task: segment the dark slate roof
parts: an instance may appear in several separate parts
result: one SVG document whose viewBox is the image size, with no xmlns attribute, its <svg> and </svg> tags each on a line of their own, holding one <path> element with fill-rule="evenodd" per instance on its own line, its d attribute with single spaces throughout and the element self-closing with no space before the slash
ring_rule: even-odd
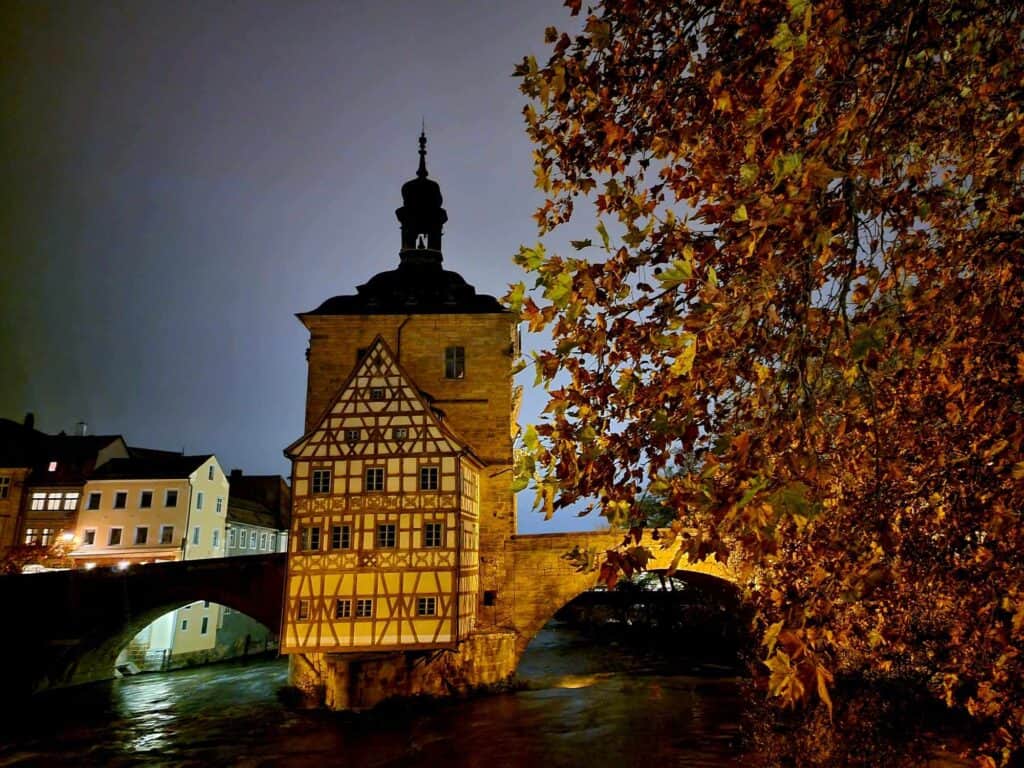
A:
<svg viewBox="0 0 1024 768">
<path fill-rule="evenodd" d="M 4 418 L 0 418 L 0 467 L 30 467 L 37 463 L 37 456 L 41 451 L 42 444 L 47 436 L 40 432 L 19 422 Z"/>
<path fill-rule="evenodd" d="M 272 522 L 252 522 L 255 524 L 282 529 L 286 529 L 290 522 L 291 491 L 285 479 L 279 475 L 245 475 L 234 469 L 229 477 L 230 489 L 228 503 L 228 514 L 230 519 L 238 509 L 244 516 L 249 510 L 264 515 Z M 236 517 L 241 522 L 250 522 L 240 517 Z"/>
<path fill-rule="evenodd" d="M 194 455 L 185 455 L 169 453 L 165 455 L 153 455 L 166 452 L 147 451 L 147 455 L 124 459 L 114 459 L 102 465 L 92 475 L 93 480 L 128 479 L 153 479 L 186 478 L 212 456 L 212 454 Z"/>
<path fill-rule="evenodd" d="M 311 315 L 495 313 L 509 312 L 492 296 L 479 293 L 456 272 L 445 270 L 439 262 L 404 259 L 398 268 L 377 274 L 366 283 L 357 287 L 357 294 L 335 296 L 324 301 L 318 308 L 303 314 Z"/>
<path fill-rule="evenodd" d="M 30 471 L 28 484 L 33 485 L 80 485 L 92 472 L 101 452 L 118 442 L 122 444 L 122 452 L 127 452 L 119 435 L 97 435 L 85 436 L 60 434 L 56 435 L 45 434 L 23 424 L 7 419 L 0 419 L 0 466 L 13 467 L 28 467 Z M 52 461 L 58 465 L 53 472 L 48 469 Z"/>
<path fill-rule="evenodd" d="M 288 525 L 283 523 L 262 504 L 244 499 L 240 499 L 229 496 L 227 516 L 228 521 L 280 530 L 286 529 Z"/>
</svg>

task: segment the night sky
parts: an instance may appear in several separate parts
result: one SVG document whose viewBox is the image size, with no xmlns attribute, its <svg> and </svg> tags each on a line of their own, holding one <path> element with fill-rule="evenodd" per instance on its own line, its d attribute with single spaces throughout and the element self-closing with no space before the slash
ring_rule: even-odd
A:
<svg viewBox="0 0 1024 768">
<path fill-rule="evenodd" d="M 131 445 L 216 454 L 226 470 L 239 466 L 247 473 L 290 473 L 281 450 L 302 434 L 307 333 L 294 316 L 398 264 L 400 186 L 415 175 L 420 120 L 427 122 L 429 174 L 440 183 L 449 217 L 444 240 L 445 266 L 459 272 L 481 292 L 501 296 L 522 275 L 510 259 L 520 245 L 538 239 L 532 214 L 543 198 L 536 192 L 513 66 L 529 53 L 545 59 L 544 27 L 572 23 L 558 0 L 302 2 L 7 2 L 0 5 L 0 369 L 0 416 L 19 420 L 30 410 L 44 432 L 72 431 L 84 420 L 91 434 L 123 434 Z M 520 529 L 529 532 L 594 526 L 602 521 L 565 515 L 547 526 L 520 498 Z M 521 419 L 535 422 L 544 394 L 528 391 Z M 519 376 L 529 390 L 532 372 Z"/>
</svg>

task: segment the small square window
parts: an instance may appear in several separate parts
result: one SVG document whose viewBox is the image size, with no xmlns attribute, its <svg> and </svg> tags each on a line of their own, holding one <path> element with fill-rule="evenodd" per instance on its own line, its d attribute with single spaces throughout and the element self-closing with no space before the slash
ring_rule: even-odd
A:
<svg viewBox="0 0 1024 768">
<path fill-rule="evenodd" d="M 142 526 L 135 528 L 135 539 L 134 543 L 137 545 L 143 545 L 147 543 L 148 537 L 148 527 Z"/>
<path fill-rule="evenodd" d="M 342 618 L 347 618 L 351 617 L 351 611 L 352 609 L 351 600 L 344 599 L 338 599 L 336 602 L 335 618 L 341 619 Z"/>
<path fill-rule="evenodd" d="M 420 482 L 419 484 L 420 490 L 438 490 L 438 481 L 439 471 L 436 466 L 420 467 Z"/>
<path fill-rule="evenodd" d="M 357 428 L 350 428 L 345 430 L 345 441 L 350 444 L 358 442 L 360 439 L 360 430 Z"/>
<path fill-rule="evenodd" d="M 372 599 L 358 599 L 356 607 L 356 616 L 359 618 L 365 618 L 373 616 L 373 603 Z"/>
<path fill-rule="evenodd" d="M 408 428 L 404 427 L 397 427 L 393 429 L 392 438 L 396 441 L 403 441 L 408 439 Z"/>
<path fill-rule="evenodd" d="M 438 548 L 442 546 L 443 528 L 442 523 L 433 522 L 424 524 L 423 537 L 423 546 L 427 548 Z"/>
<path fill-rule="evenodd" d="M 383 401 L 385 398 L 385 387 L 371 387 L 369 392 L 371 401 Z"/>
<path fill-rule="evenodd" d="M 463 379 L 465 376 L 465 349 L 461 346 L 451 346 L 446 348 L 445 353 L 445 378 L 450 379 Z"/>
<path fill-rule="evenodd" d="M 351 530 L 349 525 L 334 525 L 331 529 L 331 549 L 347 549 L 351 548 Z"/>
<path fill-rule="evenodd" d="M 419 597 L 417 600 L 417 615 L 422 616 L 432 616 L 436 615 L 436 597 Z"/>
<path fill-rule="evenodd" d="M 377 548 L 394 548 L 396 545 L 396 524 L 383 524 L 377 526 Z"/>
<path fill-rule="evenodd" d="M 87 504 L 87 510 L 98 510 L 100 507 L 102 494 L 99 492 L 91 492 L 88 497 Z"/>
<path fill-rule="evenodd" d="M 123 509 L 126 507 L 127 497 L 127 491 L 117 491 L 115 494 L 114 505 L 113 505 L 115 509 Z"/>
<path fill-rule="evenodd" d="M 310 599 L 299 599 L 297 610 L 297 618 L 300 620 L 304 620 L 309 619 L 310 613 Z"/>
<path fill-rule="evenodd" d="M 117 546 L 121 544 L 122 536 L 122 528 L 118 527 L 114 527 L 109 530 L 108 546 Z"/>
<path fill-rule="evenodd" d="M 330 493 L 331 479 L 331 471 L 328 469 L 314 469 L 312 475 L 312 494 L 326 494 Z"/>
<path fill-rule="evenodd" d="M 83 533 L 83 545 L 95 545 L 96 530 L 94 529 L 86 529 Z"/>
<path fill-rule="evenodd" d="M 49 472 L 53 472 L 57 470 L 58 464 L 56 461 L 51 461 L 48 465 L 48 470 Z"/>
<path fill-rule="evenodd" d="M 495 606 L 497 601 L 497 592 L 492 590 L 486 590 L 483 595 L 483 606 Z"/>
<path fill-rule="evenodd" d="M 366 469 L 365 480 L 365 491 L 382 491 L 384 488 L 384 469 L 381 467 L 372 467 Z"/>
<path fill-rule="evenodd" d="M 300 530 L 300 549 L 303 551 L 316 551 L 320 550 L 320 526 L 302 526 Z M 254 531 L 252 534 L 252 549 L 256 548 L 255 535 Z"/>
<path fill-rule="evenodd" d="M 140 492 L 140 497 L 139 504 L 140 508 L 149 508 L 152 506 L 153 492 L 148 490 Z"/>
<path fill-rule="evenodd" d="M 165 493 L 165 507 L 173 508 L 177 506 L 178 500 L 178 490 L 167 490 Z"/>
<path fill-rule="evenodd" d="M 160 543 L 163 545 L 169 545 L 174 543 L 174 526 L 170 525 L 162 525 L 160 531 Z"/>
</svg>

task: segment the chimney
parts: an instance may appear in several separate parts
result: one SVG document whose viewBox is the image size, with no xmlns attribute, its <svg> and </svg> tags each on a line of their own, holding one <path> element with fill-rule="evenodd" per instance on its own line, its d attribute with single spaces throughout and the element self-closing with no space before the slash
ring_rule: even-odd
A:
<svg viewBox="0 0 1024 768">
<path fill-rule="evenodd" d="M 88 424 L 83 420 L 77 423 L 77 435 L 85 437 L 88 433 Z"/>
<path fill-rule="evenodd" d="M 230 479 L 232 480 L 236 479 L 241 478 L 243 474 L 242 470 L 237 468 L 233 468 L 230 473 Z"/>
<path fill-rule="evenodd" d="M 23 425 L 28 429 L 34 429 L 34 425 L 35 419 L 33 412 L 27 412 L 25 415 Z"/>
</svg>

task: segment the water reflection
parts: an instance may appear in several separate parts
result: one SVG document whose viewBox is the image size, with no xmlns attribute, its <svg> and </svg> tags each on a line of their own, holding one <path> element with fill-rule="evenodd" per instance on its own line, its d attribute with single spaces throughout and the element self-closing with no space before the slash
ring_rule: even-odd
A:
<svg viewBox="0 0 1024 768">
<path fill-rule="evenodd" d="M 562 626 L 549 626 L 528 649 L 520 668 L 523 690 L 458 701 L 414 702 L 357 715 L 291 709 L 276 695 L 286 682 L 287 668 L 284 660 L 212 667 L 160 676 L 143 676 L 51 694 L 31 702 L 0 741 L 0 766 L 164 765 L 313 766 L 450 766 L 454 768 L 633 765 L 652 761 L 664 765 L 744 766 L 738 747 L 739 694 L 736 680 L 678 675 L 655 660 L 634 656 L 618 649 L 598 648 Z"/>
</svg>

